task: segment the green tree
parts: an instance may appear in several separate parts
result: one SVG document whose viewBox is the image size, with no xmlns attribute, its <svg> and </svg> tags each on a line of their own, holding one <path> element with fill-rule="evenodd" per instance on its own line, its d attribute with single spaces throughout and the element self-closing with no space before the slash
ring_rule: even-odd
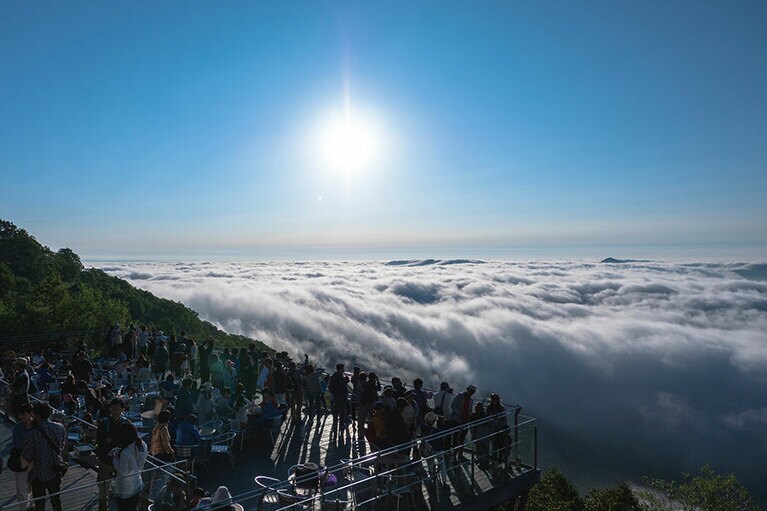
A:
<svg viewBox="0 0 767 511">
<path fill-rule="evenodd" d="M 80 274 L 83 269 L 83 265 L 78 255 L 68 248 L 62 248 L 55 254 L 54 259 L 55 265 L 62 280 L 66 282 L 73 282 L 77 280 Z"/>
<path fill-rule="evenodd" d="M 646 480 L 650 490 L 642 493 L 641 497 L 647 510 L 656 511 L 759 511 L 745 487 L 741 486 L 734 474 L 724 475 L 718 475 L 710 466 L 705 465 L 698 475 L 683 474 L 682 480 L 678 482 L 653 479 Z"/>
<path fill-rule="evenodd" d="M 612 487 L 597 489 L 595 488 L 590 490 L 585 499 L 585 511 L 641 511 L 642 509 L 638 500 L 629 487 L 624 483 L 620 483 L 619 485 Z"/>
<path fill-rule="evenodd" d="M 544 474 L 540 483 L 534 486 L 529 494 L 525 510 L 530 511 L 585 511 L 584 502 L 575 486 L 565 477 L 563 473 L 556 469 L 551 469 Z"/>
</svg>

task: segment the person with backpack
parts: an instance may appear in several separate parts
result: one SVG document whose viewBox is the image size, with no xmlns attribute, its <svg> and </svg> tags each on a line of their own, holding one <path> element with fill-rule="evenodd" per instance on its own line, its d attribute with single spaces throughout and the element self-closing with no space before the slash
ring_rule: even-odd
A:
<svg viewBox="0 0 767 511">
<path fill-rule="evenodd" d="M 48 421 L 51 414 L 50 404 L 43 402 L 38 402 L 32 407 L 37 426 L 28 434 L 21 456 L 21 466 L 25 471 L 29 467 L 29 480 L 32 491 L 32 495 L 35 500 L 34 507 L 36 511 L 45 511 L 45 493 L 50 495 L 51 506 L 56 511 L 62 511 L 61 499 L 59 494 L 61 487 L 61 480 L 66 470 L 66 463 L 63 458 L 64 454 L 65 429 L 63 425 Z"/>
<path fill-rule="evenodd" d="M 449 417 L 453 398 L 453 389 L 449 386 L 448 382 L 442 382 L 440 385 L 440 391 L 435 394 L 433 398 L 434 406 L 434 412 L 438 417 L 443 418 Z"/>
</svg>

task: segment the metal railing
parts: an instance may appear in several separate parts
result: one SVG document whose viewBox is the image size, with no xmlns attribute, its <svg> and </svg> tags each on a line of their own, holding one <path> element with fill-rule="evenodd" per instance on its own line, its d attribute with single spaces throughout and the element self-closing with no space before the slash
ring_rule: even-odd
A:
<svg viewBox="0 0 767 511">
<path fill-rule="evenodd" d="M 453 495 L 463 499 L 475 497 L 530 472 L 537 472 L 537 426 L 534 418 L 521 416 L 519 407 L 512 407 L 503 412 L 460 425 L 439 430 L 432 434 L 418 438 L 322 469 L 317 473 L 282 480 L 260 477 L 256 482 L 261 487 L 233 496 L 232 500 L 246 508 L 290 510 L 307 509 L 370 509 L 386 501 L 406 499 L 410 509 L 437 509 Z"/>
<path fill-rule="evenodd" d="M 71 424 L 64 424 L 67 434 L 65 437 L 65 451 L 64 456 L 67 457 L 66 452 L 68 452 L 68 434 L 72 424 L 77 424 L 93 430 L 97 430 L 98 426 L 74 415 L 70 415 L 59 409 L 51 405 L 49 401 L 44 400 L 32 394 L 27 394 L 30 402 L 47 402 L 51 408 L 52 413 L 51 418 L 56 420 L 56 416 L 69 418 Z M 182 471 L 183 477 L 174 472 L 170 472 L 162 468 L 168 463 L 149 454 L 147 458 L 147 462 L 151 467 L 160 469 L 165 471 L 166 475 L 175 479 L 180 483 L 186 485 L 192 475 Z M 0 396 L 6 400 L 10 392 L 11 385 L 7 380 L 0 378 Z M 9 406 L 6 410 L 8 417 L 13 416 Z"/>
<path fill-rule="evenodd" d="M 38 502 L 46 499 L 57 498 L 63 501 L 64 509 L 90 509 L 94 502 L 98 500 L 101 487 L 113 487 L 121 480 L 134 477 L 140 475 L 142 482 L 142 487 L 139 491 L 139 509 L 146 509 L 149 503 L 158 493 L 172 475 L 171 470 L 180 470 L 176 468 L 185 461 L 179 461 L 156 466 L 152 466 L 138 472 L 115 477 L 101 481 L 96 481 L 66 488 L 54 493 L 43 496 L 22 501 L 17 501 L 0 506 L 0 511 L 16 511 L 20 509 L 28 509 L 32 507 Z"/>
</svg>

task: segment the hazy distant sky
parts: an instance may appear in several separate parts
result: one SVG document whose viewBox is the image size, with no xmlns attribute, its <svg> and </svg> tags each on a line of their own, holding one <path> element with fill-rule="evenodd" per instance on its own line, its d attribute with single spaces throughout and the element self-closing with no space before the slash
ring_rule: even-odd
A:
<svg viewBox="0 0 767 511">
<path fill-rule="evenodd" d="M 767 7 L 764 1 L 712 2 L 381 2 L 129 2 L 36 3 L 5 1 L 0 10 L 0 216 L 22 226 L 53 247 L 68 246 L 83 254 L 296 253 L 356 250 L 471 251 L 601 245 L 678 245 L 751 247 L 758 258 L 767 244 Z M 348 102 L 352 114 L 374 128 L 377 149 L 370 165 L 342 174 L 318 153 L 316 140 L 333 127 L 328 119 Z"/>
</svg>

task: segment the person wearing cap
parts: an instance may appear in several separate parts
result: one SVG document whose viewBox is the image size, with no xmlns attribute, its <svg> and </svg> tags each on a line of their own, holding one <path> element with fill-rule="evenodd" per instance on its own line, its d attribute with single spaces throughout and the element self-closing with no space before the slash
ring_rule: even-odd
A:
<svg viewBox="0 0 767 511">
<path fill-rule="evenodd" d="M 28 395 L 30 383 L 29 375 L 27 371 L 27 362 L 26 358 L 20 357 L 16 359 L 14 364 L 15 376 L 11 388 L 11 407 L 14 413 L 21 404 L 29 403 L 29 397 Z"/>
<path fill-rule="evenodd" d="M 476 392 L 476 387 L 470 384 L 465 391 L 457 394 L 451 404 L 451 409 L 450 420 L 452 424 L 460 426 L 466 424 L 470 419 L 473 408 L 473 396 Z M 467 432 L 467 428 L 461 428 L 457 434 L 453 438 L 454 445 L 458 446 L 456 454 L 460 457 L 462 454 L 462 448 Z"/>
</svg>

